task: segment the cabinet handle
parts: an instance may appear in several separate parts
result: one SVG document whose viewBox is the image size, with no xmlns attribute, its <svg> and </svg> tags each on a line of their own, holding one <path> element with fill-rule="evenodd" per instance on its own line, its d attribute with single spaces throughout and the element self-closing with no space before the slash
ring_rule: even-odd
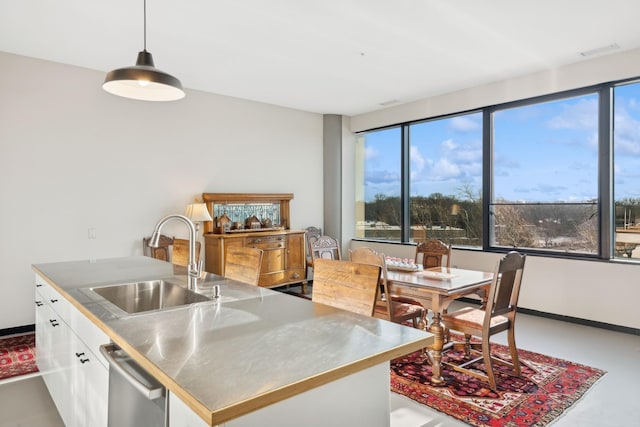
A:
<svg viewBox="0 0 640 427">
<path fill-rule="evenodd" d="M 57 323 L 57 319 L 50 319 L 50 324 L 54 327 L 59 326 L 59 323 Z"/>
<path fill-rule="evenodd" d="M 40 284 L 36 284 L 36 287 L 41 287 L 44 285 Z"/>
<path fill-rule="evenodd" d="M 55 303 L 58 302 L 58 299 L 51 299 L 51 301 L 50 299 L 51 303 Z"/>
<path fill-rule="evenodd" d="M 91 360 L 87 358 L 85 359 L 80 359 L 81 364 L 82 364 L 86 363 L 90 361 Z"/>
<path fill-rule="evenodd" d="M 83 352 L 80 353 L 76 352 L 75 354 L 78 358 L 85 355 L 85 353 Z"/>
<path fill-rule="evenodd" d="M 43 302 L 41 301 L 35 301 L 36 306 L 41 307 L 39 306 L 43 306 Z"/>
<path fill-rule="evenodd" d="M 292 275 L 292 276 L 294 279 L 298 279 L 300 276 L 297 272 Z"/>
</svg>

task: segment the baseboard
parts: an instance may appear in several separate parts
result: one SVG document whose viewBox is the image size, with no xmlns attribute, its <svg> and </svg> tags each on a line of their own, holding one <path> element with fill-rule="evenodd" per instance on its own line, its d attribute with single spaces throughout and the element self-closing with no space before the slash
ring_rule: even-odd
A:
<svg viewBox="0 0 640 427">
<path fill-rule="evenodd" d="M 5 336 L 11 335 L 22 334 L 32 332 L 36 331 L 35 330 L 35 324 L 30 324 L 32 325 L 26 325 L 22 326 L 3 329 L 0 329 L 0 337 Z"/>
<path fill-rule="evenodd" d="M 572 323 L 599 328 L 613 331 L 626 333 L 640 336 L 640 329 L 628 327 L 601 322 L 591 320 L 556 314 L 530 309 L 518 307 L 518 312 L 520 313 Z M 480 300 L 471 298 L 460 298 L 461 301 L 478 305 Z"/>
</svg>

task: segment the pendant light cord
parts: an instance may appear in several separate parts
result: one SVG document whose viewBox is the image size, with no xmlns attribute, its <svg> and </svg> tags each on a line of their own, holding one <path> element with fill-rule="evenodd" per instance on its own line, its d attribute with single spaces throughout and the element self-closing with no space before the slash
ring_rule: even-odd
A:
<svg viewBox="0 0 640 427">
<path fill-rule="evenodd" d="M 146 0 L 144 0 L 143 3 L 143 11 L 144 23 L 143 27 L 144 31 L 144 36 L 143 41 L 144 47 L 144 51 L 146 51 L 146 36 L 147 30 L 146 25 Z"/>
</svg>

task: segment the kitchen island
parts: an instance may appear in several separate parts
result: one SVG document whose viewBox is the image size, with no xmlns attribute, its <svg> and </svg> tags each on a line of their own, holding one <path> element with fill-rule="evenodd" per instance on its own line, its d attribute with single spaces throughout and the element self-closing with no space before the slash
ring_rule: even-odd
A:
<svg viewBox="0 0 640 427">
<path fill-rule="evenodd" d="M 222 297 L 179 307 L 125 316 L 105 300 L 98 299 L 91 288 L 140 281 L 162 279 L 186 286 L 186 277 L 179 267 L 147 257 L 128 257 L 94 261 L 78 261 L 33 265 L 37 280 L 43 280 L 168 389 L 172 399 L 195 414 L 202 425 L 258 425 L 273 425 L 336 425 L 337 417 L 351 425 L 389 425 L 389 360 L 428 346 L 433 338 L 429 333 L 369 317 L 361 316 L 274 291 L 229 280 L 210 274 L 198 284 L 198 293 L 210 294 L 214 284 L 220 285 Z"/>
</svg>

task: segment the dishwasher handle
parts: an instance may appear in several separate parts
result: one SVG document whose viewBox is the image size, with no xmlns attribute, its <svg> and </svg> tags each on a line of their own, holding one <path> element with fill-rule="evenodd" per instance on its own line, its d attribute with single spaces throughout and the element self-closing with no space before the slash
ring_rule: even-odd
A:
<svg viewBox="0 0 640 427">
<path fill-rule="evenodd" d="M 150 387 L 142 382 L 131 373 L 127 368 L 137 370 L 139 373 L 139 368 L 132 367 L 125 359 L 130 359 L 126 353 L 114 344 L 105 344 L 100 346 L 100 351 L 107 361 L 112 369 L 116 371 L 124 378 L 140 393 L 149 400 L 154 400 L 164 396 L 164 388 L 162 385 Z"/>
</svg>

